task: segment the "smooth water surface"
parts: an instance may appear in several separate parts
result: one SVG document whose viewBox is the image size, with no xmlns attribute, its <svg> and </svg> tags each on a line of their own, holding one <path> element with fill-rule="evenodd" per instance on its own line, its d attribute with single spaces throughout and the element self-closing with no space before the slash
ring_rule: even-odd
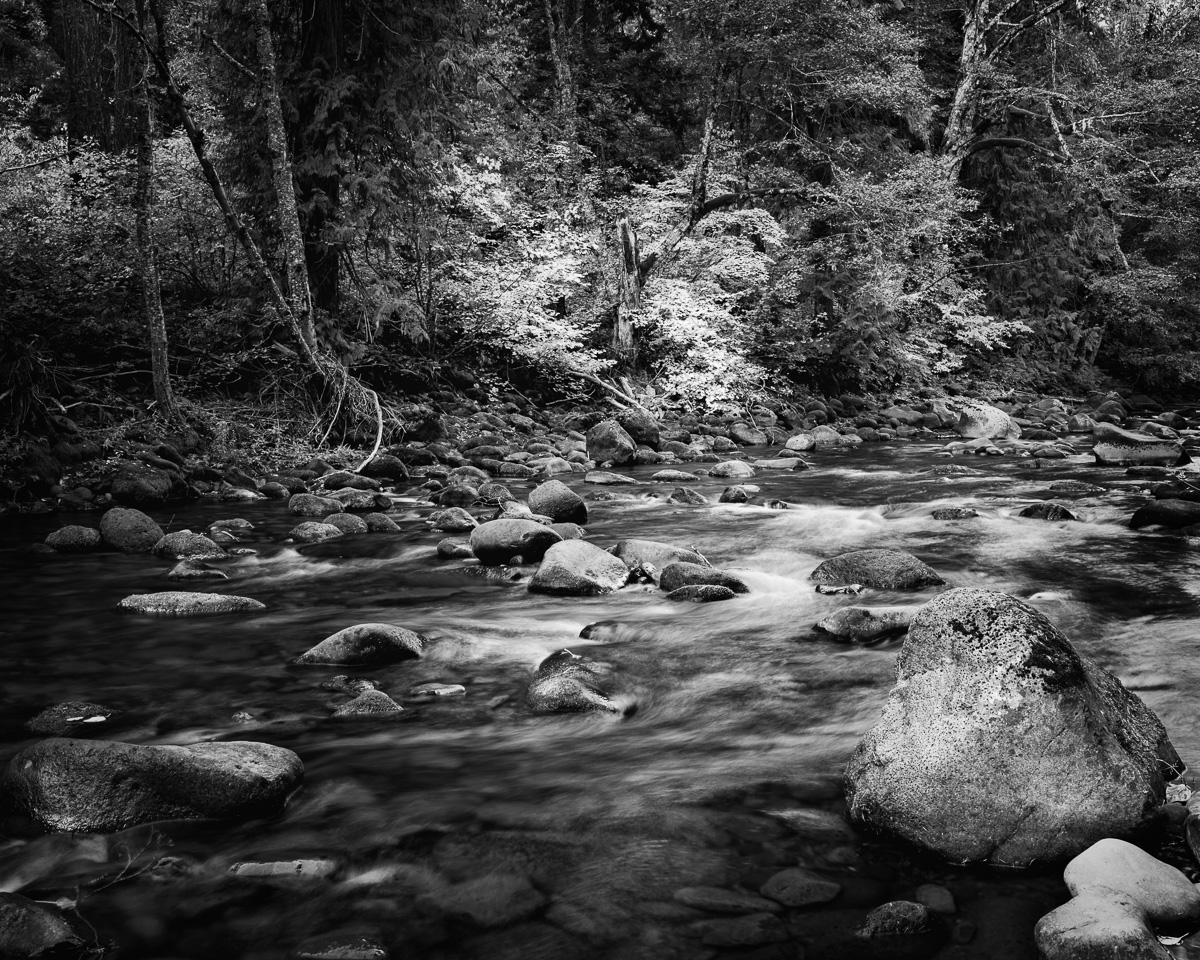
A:
<svg viewBox="0 0 1200 960">
<path fill-rule="evenodd" d="M 193 505 L 154 514 L 163 528 L 203 530 L 214 521 L 241 515 L 256 526 L 242 541 L 259 553 L 222 562 L 230 580 L 181 586 L 164 578 L 172 563 L 143 555 L 40 556 L 21 549 L 64 522 L 98 523 L 98 514 L 10 518 L 0 533 L 4 590 L 0 682 L 0 763 L 34 740 L 20 725 L 52 702 L 84 699 L 120 710 L 102 735 L 152 744 L 255 738 L 294 749 L 306 764 L 305 784 L 276 821 L 239 825 L 167 825 L 106 839 L 58 837 L 0 843 L 0 888 L 51 901 L 66 897 L 123 958 L 284 958 L 314 935 L 372 936 L 399 958 L 681 957 L 724 955 L 702 944 L 689 925 L 707 915 L 674 901 L 674 890 L 699 884 L 755 889 L 783 866 L 809 865 L 844 884 L 842 899 L 794 920 L 809 958 L 824 956 L 821 937 L 929 880 L 949 886 L 977 933 L 968 945 L 945 945 L 938 957 L 1027 956 L 1035 918 L 1066 897 L 1058 877 L 956 870 L 856 836 L 841 824 L 840 770 L 888 696 L 899 642 L 857 647 L 814 633 L 813 623 L 847 603 L 922 603 L 932 595 L 867 591 L 858 598 L 817 595 L 807 577 L 820 560 L 848 550 L 891 546 L 915 553 L 954 585 L 1011 592 L 1044 612 L 1084 652 L 1115 673 L 1160 715 L 1185 761 L 1200 756 L 1200 729 L 1190 695 L 1200 677 L 1200 552 L 1182 535 L 1131 532 L 1124 524 L 1149 486 L 1081 455 L 1040 470 L 1018 457 L 957 459 L 969 475 L 931 476 L 937 444 L 865 445 L 810 454 L 810 472 L 765 471 L 751 482 L 791 507 L 664 504 L 672 486 L 647 482 L 656 467 L 633 468 L 637 486 L 598 488 L 564 477 L 581 494 L 616 490 L 635 499 L 589 503 L 588 538 L 604 547 L 630 536 L 691 546 L 750 585 L 750 594 L 717 604 L 670 604 L 654 586 L 634 586 L 597 599 L 544 597 L 437 559 L 428 505 L 400 504 L 394 514 L 403 532 L 366 534 L 301 548 L 281 542 L 297 521 L 280 502 Z M 424 659 L 381 669 L 341 669 L 374 680 L 406 708 L 397 719 L 331 720 L 345 696 L 320 687 L 338 669 L 292 665 L 289 660 L 342 626 L 384 620 L 418 630 L 433 641 Z M 610 666 L 610 688 L 629 716 L 533 716 L 521 702 L 533 668 L 563 646 Z M 249 595 L 267 604 L 260 614 L 161 620 L 116 612 L 123 596 L 169 588 Z M 268 881 L 233 878 L 227 871 L 240 860 L 330 859 L 333 875 Z M 1069 504 L 1082 523 L 1019 519 L 1020 508 L 1043 498 Z M 407 690 L 427 680 L 464 684 L 465 697 L 414 702 Z M 1048 486 L 1064 477 L 1102 484 L 1103 495 L 1055 497 Z M 959 505 L 978 509 L 979 519 L 943 523 L 930 517 L 935 507 Z M 726 482 L 704 478 L 694 486 L 715 501 Z M 579 631 L 596 620 L 612 623 L 584 641 Z"/>
</svg>

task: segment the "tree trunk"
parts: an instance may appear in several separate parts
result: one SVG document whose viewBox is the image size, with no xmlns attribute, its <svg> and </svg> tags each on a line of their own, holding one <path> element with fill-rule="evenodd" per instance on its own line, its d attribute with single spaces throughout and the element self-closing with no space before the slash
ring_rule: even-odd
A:
<svg viewBox="0 0 1200 960">
<path fill-rule="evenodd" d="M 942 153 L 946 160 L 948 177 L 958 181 L 975 133 L 979 112 L 980 99 L 985 81 L 988 62 L 987 39 L 987 21 L 989 13 L 989 0 L 975 0 L 968 9 L 960 57 L 958 81 L 947 122 L 943 142 Z"/>
<path fill-rule="evenodd" d="M 621 217 L 616 228 L 619 259 L 617 274 L 619 297 L 616 305 L 612 347 L 619 364 L 631 368 L 636 365 L 637 349 L 630 315 L 640 308 L 642 283 L 640 272 L 640 253 L 637 235 L 628 217 Z"/>
<path fill-rule="evenodd" d="M 299 334 L 310 353 L 318 351 L 305 247 L 297 210 L 296 195 L 279 93 L 277 66 L 269 13 L 265 0 L 250 0 L 249 10 L 255 26 L 259 73 L 261 104 L 265 118 L 268 148 L 282 248 L 284 287 Z"/>
<path fill-rule="evenodd" d="M 323 89 L 337 77 L 341 69 L 344 28 L 344 0 L 302 0 L 300 68 L 311 77 L 307 90 L 298 99 L 298 125 L 295 156 L 301 172 L 298 177 L 300 199 L 306 211 L 303 223 L 305 250 L 314 306 L 330 313 L 336 313 L 340 298 L 340 246 L 328 241 L 326 226 L 337 221 L 340 198 L 340 174 L 335 157 L 338 151 L 337 132 L 341 118 L 339 108 L 331 107 L 321 124 L 316 123 Z"/>
<path fill-rule="evenodd" d="M 168 367 L 168 343 L 157 266 L 157 250 L 153 235 L 154 176 L 153 107 L 148 77 L 152 65 L 146 51 L 140 51 L 142 68 L 137 82 L 138 116 L 137 172 L 135 192 L 135 207 L 138 272 L 143 294 L 143 302 L 150 345 L 154 395 L 159 411 L 169 419 L 174 418 L 175 412 Z M 139 28 L 145 33 L 146 19 L 145 0 L 137 0 L 136 11 Z"/>
</svg>

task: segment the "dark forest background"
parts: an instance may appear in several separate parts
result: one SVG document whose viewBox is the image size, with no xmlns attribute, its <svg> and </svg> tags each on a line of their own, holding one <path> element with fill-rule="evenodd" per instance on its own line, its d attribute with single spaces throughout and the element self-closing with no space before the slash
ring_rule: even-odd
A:
<svg viewBox="0 0 1200 960">
<path fill-rule="evenodd" d="M 1038 390 L 1082 392 L 1110 379 L 1159 395 L 1193 395 L 1200 384 L 1200 191 L 1200 4 L 1034 0 L 447 0 L 0 0 L 0 412 L 8 432 L 38 429 L 37 418 L 101 400 L 102 385 L 164 415 L 220 395 L 275 410 L 322 410 L 330 426 L 397 417 L 398 397 L 447 386 L 493 397 L 510 388 L 547 401 L 595 390 L 702 408 L 771 396 L 896 391 L 971 377 Z"/>
</svg>

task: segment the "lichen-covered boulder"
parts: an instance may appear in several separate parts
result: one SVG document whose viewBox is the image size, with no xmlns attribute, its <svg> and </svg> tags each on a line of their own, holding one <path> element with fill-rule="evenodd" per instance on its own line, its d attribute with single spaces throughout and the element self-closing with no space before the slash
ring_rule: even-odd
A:
<svg viewBox="0 0 1200 960">
<path fill-rule="evenodd" d="M 540 566 L 530 581 L 528 589 L 532 592 L 560 595 L 595 596 L 612 593 L 625 585 L 630 573 L 624 562 L 600 547 L 585 540 L 571 539 L 556 543 L 547 550 Z"/>
<path fill-rule="evenodd" d="M 390 509 L 392 502 L 388 495 L 370 490 L 351 488 L 341 488 L 328 493 L 324 499 L 332 500 L 339 504 L 342 510 L 372 512 Z"/>
<path fill-rule="evenodd" d="M 428 641 L 424 636 L 408 629 L 384 623 L 364 623 L 345 628 L 333 634 L 295 659 L 298 664 L 384 665 L 420 657 Z"/>
<path fill-rule="evenodd" d="M 288 535 L 290 539 L 300 543 L 316 543 L 342 536 L 344 532 L 340 527 L 321 521 L 306 521 L 299 524 L 290 531 Z"/>
<path fill-rule="evenodd" d="M 724 601 L 734 599 L 736 595 L 734 591 L 728 587 L 712 584 L 691 584 L 681 586 L 667 593 L 665 599 L 674 602 L 698 602 L 703 603 Z"/>
<path fill-rule="evenodd" d="M 1113 466 L 1156 465 L 1172 466 L 1189 461 L 1179 442 L 1123 429 L 1110 423 L 1098 422 L 1093 429 L 1093 455 L 1098 465 Z"/>
<path fill-rule="evenodd" d="M 208 537 L 188 530 L 180 530 L 165 535 L 152 547 L 152 552 L 160 558 L 177 560 L 188 559 L 213 559 L 227 556 L 225 550 Z"/>
<path fill-rule="evenodd" d="M 956 428 L 957 433 L 963 438 L 1016 439 L 1021 436 L 1021 428 L 1010 415 L 991 405 L 978 401 L 962 401 L 959 419 Z"/>
<path fill-rule="evenodd" d="M 370 527 L 364 518 L 350 513 L 334 513 L 324 518 L 320 523 L 334 527 L 344 534 L 363 534 L 370 531 Z"/>
<path fill-rule="evenodd" d="M 497 519 L 480 524 L 472 532 L 470 538 L 471 549 L 482 565 L 507 564 L 513 557 L 520 556 L 527 562 L 540 561 L 550 547 L 563 540 L 558 534 L 547 526 L 532 520 L 522 519 Z"/>
<path fill-rule="evenodd" d="M 160 526 L 151 518 L 140 510 L 123 507 L 114 507 L 103 514 L 100 523 L 100 532 L 104 541 L 110 545 L 126 552 L 139 552 L 151 550 L 164 534 Z"/>
<path fill-rule="evenodd" d="M 586 435 L 587 456 L 598 464 L 607 462 L 615 464 L 623 464 L 633 459 L 637 445 L 629 433 L 614 420 L 610 419 L 600 422 L 591 428 Z"/>
<path fill-rule="evenodd" d="M 298 516 L 323 517 L 331 513 L 342 512 L 345 508 L 341 502 L 331 497 L 324 497 L 306 493 L 299 493 L 292 496 L 288 502 L 288 507 L 291 513 Z"/>
<path fill-rule="evenodd" d="M 102 537 L 99 530 L 95 528 L 72 524 L 64 526 L 50 533 L 46 538 L 44 542 L 58 553 L 85 553 L 97 550 L 102 547 Z"/>
<path fill-rule="evenodd" d="M 769 437 L 764 431 L 749 423 L 739 421 L 730 424 L 727 430 L 730 439 L 743 446 L 762 446 L 769 443 Z"/>
<path fill-rule="evenodd" d="M 59 831 L 107 833 L 154 821 L 188 819 L 245 820 L 277 814 L 303 775 L 303 764 L 294 752 L 277 746 L 255 742 L 206 742 L 183 746 L 151 746 L 120 742 L 56 738 L 42 741 L 16 754 L 0 778 L 0 826 L 7 834 L 28 835 Z"/>
<path fill-rule="evenodd" d="M 156 593 L 131 595 L 118 603 L 118 609 L 131 612 L 159 616 L 195 616 L 247 612 L 265 609 L 265 605 L 259 601 L 245 597 L 211 593 L 198 593 L 183 591 L 167 591 Z"/>
<path fill-rule="evenodd" d="M 161 505 L 169 500 L 185 496 L 187 487 L 180 474 L 141 463 L 128 462 L 122 465 L 112 479 L 111 492 L 114 500 L 125 506 L 148 506 Z"/>
<path fill-rule="evenodd" d="M 533 489 L 528 496 L 528 505 L 534 513 L 550 518 L 553 522 L 567 522 L 581 524 L 587 524 L 588 514 L 586 505 L 582 498 L 569 487 L 560 481 L 551 479 L 544 482 Z"/>
<path fill-rule="evenodd" d="M 647 446 L 654 450 L 659 450 L 661 441 L 661 425 L 652 415 L 643 410 L 630 409 L 619 413 L 617 419 L 620 425 L 635 443 Z"/>
<path fill-rule="evenodd" d="M 1081 655 L 1041 613 L 1009 596 L 979 589 L 954 589 L 927 603 L 913 620 L 896 666 L 897 682 L 876 725 L 860 743 L 848 765 L 845 778 L 849 814 L 854 820 L 928 849 L 952 861 L 1022 866 L 1072 856 L 1103 837 L 1132 835 L 1148 824 L 1164 800 L 1166 783 L 1184 769 L 1159 719 L 1114 677 Z"/>
<path fill-rule="evenodd" d="M 640 539 L 626 539 L 620 541 L 608 551 L 624 562 L 627 567 L 631 570 L 648 563 L 659 569 L 664 568 L 667 564 L 678 561 L 707 566 L 708 562 L 702 555 L 693 549 L 680 547 L 664 542 Z"/>
<path fill-rule="evenodd" d="M 939 575 L 916 557 L 902 551 L 887 549 L 872 549 L 846 553 L 822 562 L 810 575 L 810 579 L 819 584 L 834 585 L 855 583 L 882 589 L 921 589 L 946 583 Z"/>
</svg>

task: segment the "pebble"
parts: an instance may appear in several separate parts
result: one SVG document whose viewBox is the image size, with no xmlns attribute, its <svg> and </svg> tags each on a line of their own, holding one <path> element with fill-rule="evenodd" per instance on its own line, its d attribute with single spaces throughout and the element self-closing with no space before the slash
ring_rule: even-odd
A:
<svg viewBox="0 0 1200 960">
<path fill-rule="evenodd" d="M 429 682 L 412 687 L 409 691 L 409 695 L 413 697 L 430 699 L 466 695 L 466 687 L 460 684 L 449 684 L 433 682 Z"/>
<path fill-rule="evenodd" d="M 673 896 L 676 901 L 695 908 L 712 912 L 742 914 L 759 914 L 763 912 L 778 912 L 780 908 L 777 903 L 754 894 L 741 892 L 719 887 L 685 887 L 675 891 Z"/>
<path fill-rule="evenodd" d="M 712 946 L 743 947 L 779 943 L 788 940 L 788 935 L 781 921 L 771 913 L 757 913 L 741 917 L 701 921 L 693 925 L 693 929 L 700 934 L 704 944 Z"/>
<path fill-rule="evenodd" d="M 915 897 L 916 901 L 925 905 L 935 912 L 945 914 L 955 914 L 956 906 L 952 893 L 946 888 L 938 884 L 922 884 L 915 890 Z"/>
<path fill-rule="evenodd" d="M 760 891 L 763 895 L 789 907 L 798 907 L 827 902 L 835 898 L 841 892 L 841 885 L 804 868 L 794 867 L 776 873 L 762 886 Z"/>
</svg>

